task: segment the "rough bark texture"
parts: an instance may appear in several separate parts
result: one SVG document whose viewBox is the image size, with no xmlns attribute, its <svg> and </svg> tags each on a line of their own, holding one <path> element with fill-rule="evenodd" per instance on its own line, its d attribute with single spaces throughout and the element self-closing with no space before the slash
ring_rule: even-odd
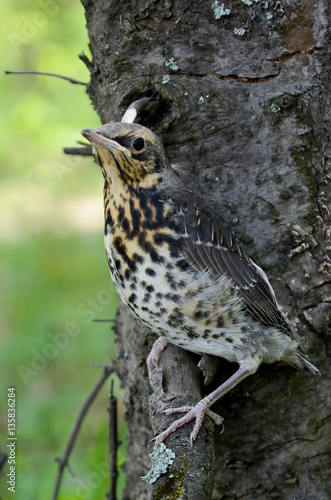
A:
<svg viewBox="0 0 331 500">
<path fill-rule="evenodd" d="M 127 389 L 126 400 L 130 447 L 126 466 L 127 484 L 124 498 L 132 500 L 178 498 L 201 499 L 240 498 L 326 499 L 331 497 L 330 428 L 330 234 L 330 125 L 331 110 L 330 3 L 322 0 L 244 0 L 226 1 L 222 12 L 212 0 L 134 0 L 126 1 L 84 0 L 92 53 L 90 95 L 102 122 L 119 120 L 130 102 L 149 94 L 158 104 L 139 120 L 161 136 L 171 160 L 184 165 L 193 188 L 230 223 L 252 257 L 268 273 L 280 303 L 302 336 L 303 344 L 322 376 L 313 377 L 279 365 L 265 366 L 220 401 L 215 407 L 226 420 L 223 434 L 207 420 L 192 450 L 189 445 L 190 424 L 185 426 L 166 442 L 177 453 L 171 472 L 151 486 L 139 479 L 150 467 L 147 444 L 153 433 L 162 430 L 172 419 L 159 414 L 161 408 L 195 402 L 205 390 L 210 391 L 237 368 L 222 360 L 211 387 L 204 388 L 196 364 L 198 359 L 172 346 L 162 354 L 161 371 L 155 374 L 154 394 L 148 382 L 145 360 L 154 337 L 133 319 L 124 308 L 120 308 L 117 320 L 119 353 L 118 370 Z"/>
</svg>

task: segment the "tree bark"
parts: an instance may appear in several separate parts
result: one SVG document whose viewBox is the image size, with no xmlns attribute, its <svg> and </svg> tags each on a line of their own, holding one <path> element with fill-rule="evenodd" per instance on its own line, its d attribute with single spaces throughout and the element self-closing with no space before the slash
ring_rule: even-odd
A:
<svg viewBox="0 0 331 500">
<path fill-rule="evenodd" d="M 178 431 L 165 442 L 177 454 L 171 470 L 151 486 L 139 479 L 150 469 L 147 443 L 152 436 L 166 427 L 172 419 L 159 413 L 162 408 L 194 403 L 204 392 L 209 392 L 238 368 L 222 360 L 212 383 L 205 389 L 197 365 L 198 357 L 171 346 L 162 353 L 159 371 L 155 375 L 152 389 L 148 380 L 145 360 L 155 336 L 134 320 L 125 307 L 120 307 L 117 319 L 118 345 L 118 371 L 126 388 L 127 417 L 129 425 L 129 450 L 126 465 L 127 484 L 123 498 L 133 500 L 177 498 L 200 499 L 259 499 L 283 498 L 326 499 L 331 497 L 330 428 L 330 269 L 330 197 L 330 125 L 331 111 L 330 2 L 319 0 L 238 0 L 219 2 L 195 0 L 138 0 L 124 1 L 84 0 L 93 61 L 87 63 L 91 73 L 88 92 L 103 123 L 119 120 L 130 103 L 144 96 L 152 96 L 153 104 L 138 120 L 161 136 L 171 162 L 182 164 L 192 188 L 231 225 L 251 256 L 268 274 L 280 303 L 300 333 L 304 347 L 322 375 L 313 377 L 282 365 L 266 365 L 220 400 L 214 409 L 225 418 L 224 434 L 206 418 L 201 432 L 193 448 L 189 446 L 190 423 Z"/>
</svg>

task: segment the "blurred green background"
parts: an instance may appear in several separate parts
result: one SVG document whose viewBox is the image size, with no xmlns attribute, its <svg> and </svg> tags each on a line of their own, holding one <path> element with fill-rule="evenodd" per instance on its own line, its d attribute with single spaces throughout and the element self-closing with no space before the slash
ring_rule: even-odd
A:
<svg viewBox="0 0 331 500">
<path fill-rule="evenodd" d="M 115 342 L 110 323 L 93 323 L 92 318 L 113 318 L 119 301 L 110 279 L 103 246 L 102 176 L 93 159 L 66 157 L 62 152 L 62 146 L 72 146 L 82 138 L 79 133 L 80 128 L 99 126 L 100 122 L 83 87 L 50 77 L 4 75 L 5 70 L 32 70 L 58 73 L 88 82 L 89 73 L 77 55 L 84 51 L 89 57 L 88 42 L 83 8 L 78 0 L 13 0 L 2 4 L 2 38 L 0 47 L 2 66 L 0 97 L 1 101 L 0 266 L 0 360 L 1 366 L 0 389 L 1 406 L 0 427 L 0 450 L 6 452 L 7 436 L 7 387 L 15 387 L 17 403 L 16 499 L 50 499 L 58 469 L 53 458 L 62 454 L 74 420 L 85 398 L 101 373 L 101 368 L 91 367 L 90 363 L 110 363 L 115 354 Z M 66 470 L 59 499 L 103 499 L 109 488 L 107 466 L 107 413 L 109 385 L 108 380 L 88 415 L 70 460 L 73 476 Z M 7 466 L 0 477 L 1 500 L 14 497 L 7 489 Z M 126 429 L 121 417 L 119 438 L 124 440 Z M 125 445 L 119 451 L 120 466 L 124 461 Z M 123 403 L 119 400 L 119 413 L 123 416 Z M 117 380 L 114 393 L 121 395 Z M 122 477 L 119 491 L 124 486 Z"/>
</svg>

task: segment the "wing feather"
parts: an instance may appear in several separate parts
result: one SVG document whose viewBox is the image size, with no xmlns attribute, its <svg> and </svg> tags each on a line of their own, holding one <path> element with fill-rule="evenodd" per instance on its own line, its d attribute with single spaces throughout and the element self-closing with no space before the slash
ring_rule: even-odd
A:
<svg viewBox="0 0 331 500">
<path fill-rule="evenodd" d="M 292 327 L 279 308 L 272 288 L 266 275 L 247 255 L 231 229 L 224 220 L 211 211 L 193 204 L 185 204 L 185 207 L 178 205 L 178 212 L 185 228 L 185 236 L 183 240 L 183 248 L 185 256 L 191 265 L 199 269 L 205 270 L 218 275 L 226 274 L 233 279 L 242 297 L 247 311 L 257 320 L 264 324 L 278 327 L 288 332 L 292 332 Z"/>
</svg>

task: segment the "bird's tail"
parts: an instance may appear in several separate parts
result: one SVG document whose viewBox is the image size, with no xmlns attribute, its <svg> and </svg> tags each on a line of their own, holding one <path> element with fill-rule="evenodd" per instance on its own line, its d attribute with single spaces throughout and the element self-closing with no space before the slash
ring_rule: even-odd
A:
<svg viewBox="0 0 331 500">
<path fill-rule="evenodd" d="M 298 356 L 301 363 L 302 368 L 307 371 L 315 375 L 320 373 L 320 371 L 311 363 L 304 357 L 301 354 L 297 353 Z"/>
</svg>

